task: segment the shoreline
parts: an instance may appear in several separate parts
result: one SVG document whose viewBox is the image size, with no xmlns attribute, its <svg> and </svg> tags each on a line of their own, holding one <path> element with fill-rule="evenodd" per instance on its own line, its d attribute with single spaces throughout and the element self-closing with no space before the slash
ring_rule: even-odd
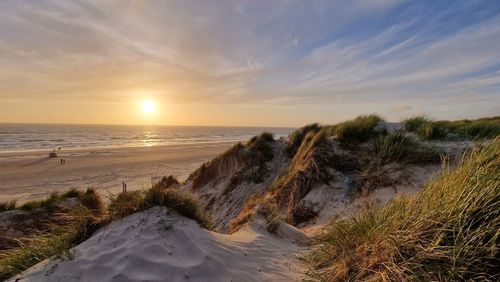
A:
<svg viewBox="0 0 500 282">
<path fill-rule="evenodd" d="M 163 145 L 144 147 L 69 149 L 57 151 L 59 157 L 53 158 L 47 157 L 50 151 L 14 153 L 0 153 L 0 201 L 18 200 L 18 204 L 28 201 L 46 197 L 52 192 L 61 192 L 71 188 L 85 189 L 89 187 L 95 188 L 100 194 L 104 195 L 120 191 L 122 182 L 127 183 L 128 190 L 137 190 L 148 186 L 153 179 L 172 174 L 180 180 L 184 180 L 194 170 L 202 164 L 235 144 L 235 142 L 228 141 L 215 143 L 193 144 Z M 59 160 L 62 158 L 66 159 L 66 164 L 62 165 Z"/>
<path fill-rule="evenodd" d="M 229 140 L 227 141 L 199 142 L 167 144 L 149 145 L 133 145 L 129 144 L 121 146 L 117 145 L 112 146 L 90 147 L 71 147 L 61 148 L 61 150 L 56 150 L 59 159 L 59 154 L 65 154 L 98 153 L 103 151 L 106 153 L 114 151 L 129 150 L 136 150 L 155 148 L 161 149 L 164 148 L 177 148 L 189 146 L 191 147 L 204 146 L 215 146 L 229 144 L 235 144 L 242 141 L 235 140 L 235 141 Z M 28 149 L 26 150 L 0 151 L 0 163 L 6 157 L 29 157 L 48 156 L 52 149 Z"/>
</svg>

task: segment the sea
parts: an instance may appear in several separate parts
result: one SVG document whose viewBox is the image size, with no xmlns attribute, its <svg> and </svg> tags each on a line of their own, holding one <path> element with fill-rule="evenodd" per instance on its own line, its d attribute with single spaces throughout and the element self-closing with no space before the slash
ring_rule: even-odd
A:
<svg viewBox="0 0 500 282">
<path fill-rule="evenodd" d="M 245 141 L 263 132 L 269 132 L 274 134 L 275 138 L 280 138 L 286 136 L 295 129 L 291 128 L 265 127 L 227 127 L 205 126 L 151 126 L 129 125 L 74 125 L 52 124 L 0 124 L 0 153 L 35 151 L 49 151 L 60 148 L 69 149 L 82 149 L 132 147 L 141 147 L 167 145 L 198 144 L 205 144 L 223 142 L 232 142 Z"/>
</svg>

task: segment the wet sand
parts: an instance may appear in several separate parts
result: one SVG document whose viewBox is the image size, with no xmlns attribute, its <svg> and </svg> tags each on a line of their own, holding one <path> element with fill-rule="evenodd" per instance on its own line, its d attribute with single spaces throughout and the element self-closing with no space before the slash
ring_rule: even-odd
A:
<svg viewBox="0 0 500 282">
<path fill-rule="evenodd" d="M 48 152 L 0 153 L 0 201 L 15 199 L 20 203 L 33 199 L 44 198 L 54 191 L 61 192 L 74 187 L 84 189 L 88 187 L 95 187 L 103 196 L 108 193 L 121 191 L 123 182 L 127 183 L 127 190 L 135 190 L 149 187 L 154 179 L 163 176 L 173 174 L 180 180 L 186 179 L 190 173 L 203 163 L 232 146 L 234 142 L 223 143 L 186 145 L 177 145 L 129 148 L 73 150 L 69 151 L 63 150 L 57 152 L 58 158 L 48 158 Z M 67 161 L 63 166 L 60 162 L 61 157 Z"/>
</svg>

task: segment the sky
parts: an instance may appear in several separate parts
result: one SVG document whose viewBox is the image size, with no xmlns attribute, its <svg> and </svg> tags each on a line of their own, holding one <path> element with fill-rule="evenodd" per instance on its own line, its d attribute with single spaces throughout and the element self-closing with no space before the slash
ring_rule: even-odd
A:
<svg viewBox="0 0 500 282">
<path fill-rule="evenodd" d="M 500 115 L 500 0 L 481 1 L 311 0 L 231 0 L 126 1 L 2 0 L 0 4 L 0 122 L 198 125 L 263 126 L 300 126 L 311 122 L 334 123 L 362 114 L 378 113 L 390 121 L 398 121 L 406 117 L 423 114 L 436 119 L 458 119 Z M 157 110 L 150 114 L 140 110 L 143 100 L 153 101 Z"/>
</svg>

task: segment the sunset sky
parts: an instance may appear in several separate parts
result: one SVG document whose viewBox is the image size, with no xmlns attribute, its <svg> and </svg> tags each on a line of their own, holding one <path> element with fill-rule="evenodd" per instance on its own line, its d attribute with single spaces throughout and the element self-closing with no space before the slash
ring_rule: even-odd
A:
<svg viewBox="0 0 500 282">
<path fill-rule="evenodd" d="M 137 124 L 282 126 L 298 126 L 313 122 L 332 123 L 361 114 L 377 112 L 394 122 L 417 113 L 443 119 L 472 118 L 500 114 L 500 1 L 396 1 L 390 0 L 298 1 L 221 1 L 180 0 L 176 1 L 16 1 L 5 0 L 0 2 L 0 122 Z"/>
</svg>

